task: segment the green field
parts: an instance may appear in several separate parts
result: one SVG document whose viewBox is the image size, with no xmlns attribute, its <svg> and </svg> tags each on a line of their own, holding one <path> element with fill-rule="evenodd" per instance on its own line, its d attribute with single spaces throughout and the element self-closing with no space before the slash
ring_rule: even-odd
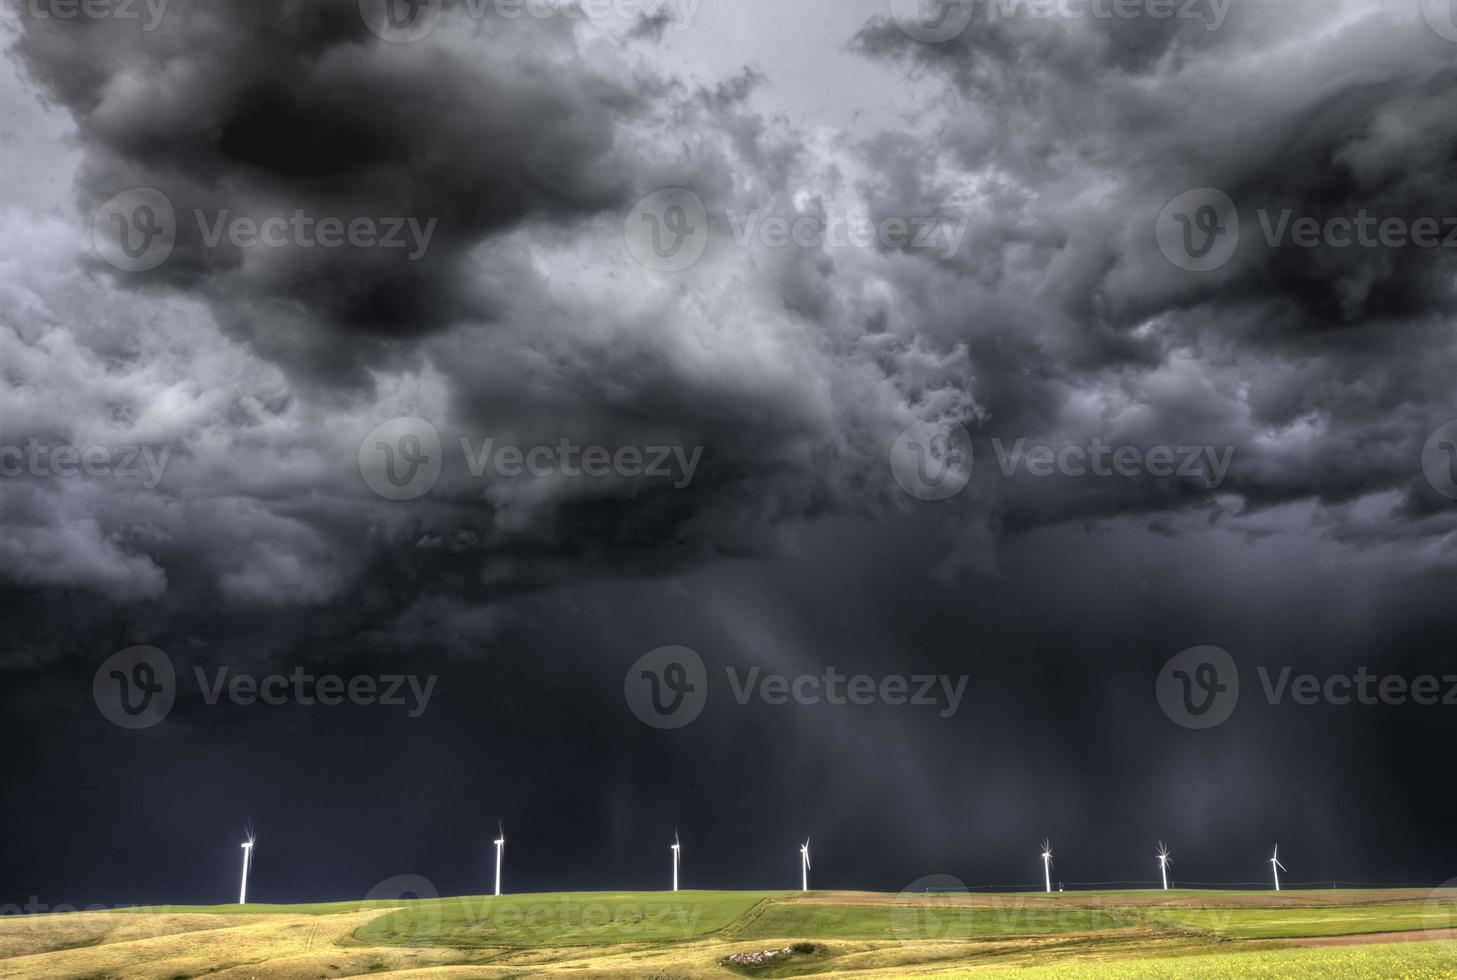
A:
<svg viewBox="0 0 1457 980">
<path fill-rule="evenodd" d="M 22 980 L 139 978 L 145 980 L 328 978 L 399 972 L 415 980 L 463 977 L 497 980 L 557 976 L 595 980 L 834 977 L 880 980 L 903 977 L 990 980 L 1148 978 L 1457 977 L 1457 944 L 1446 931 L 1457 928 L 1457 891 L 1410 890 L 1300 892 L 1123 892 L 998 895 L 904 895 L 822 892 L 572 893 L 279 905 L 153 907 L 29 916 L 0 915 L 0 976 Z"/>
<path fill-rule="evenodd" d="M 675 893 L 569 893 L 470 898 L 448 898 L 413 901 L 364 925 L 354 935 L 364 943 L 471 946 L 595 945 L 628 942 L 661 942 L 682 941 L 720 931 L 744 917 L 755 905 L 788 893 L 683 892 Z"/>
<path fill-rule="evenodd" d="M 1205 931 L 1218 936 L 1242 939 L 1273 939 L 1334 936 L 1449 928 L 1451 924 L 1452 905 L 1413 903 L 1385 903 L 1327 908 L 1224 908 L 1217 907 L 1182 908 L 1175 911 L 1150 913 L 1151 919 L 1175 926 Z"/>
<path fill-rule="evenodd" d="M 1160 958 L 1141 962 L 1091 963 L 1004 970 L 977 970 L 933 975 L 930 980 L 1132 980 L 1343 980 L 1434 980 L 1457 977 L 1457 944 L 1450 942 L 1427 942 L 1396 945 L 1374 945 L 1327 949 L 1281 950 Z"/>
<path fill-rule="evenodd" d="M 1001 906 L 965 907 L 939 907 L 929 902 L 922 904 L 841 905 L 772 903 L 756 919 L 735 934 L 743 938 L 786 939 L 798 938 L 880 940 L 975 939 L 1036 936 L 1130 929 L 1140 924 L 1141 916 L 1130 910 L 1092 906 L 1042 907 L 1010 902 Z"/>
</svg>

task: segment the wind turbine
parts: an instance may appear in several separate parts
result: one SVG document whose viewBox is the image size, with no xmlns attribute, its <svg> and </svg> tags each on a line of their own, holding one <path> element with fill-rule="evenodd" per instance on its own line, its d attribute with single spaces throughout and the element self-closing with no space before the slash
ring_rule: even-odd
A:
<svg viewBox="0 0 1457 980">
<path fill-rule="evenodd" d="M 677 830 L 675 828 L 675 838 L 673 843 L 670 848 L 672 855 L 672 891 L 675 892 L 679 891 L 679 870 L 681 851 L 681 847 Z"/>
<path fill-rule="evenodd" d="M 241 905 L 246 903 L 247 884 L 249 871 L 251 866 L 251 857 L 256 839 L 255 835 L 250 824 L 245 832 L 245 840 L 241 845 L 243 852 L 243 860 L 239 904 Z"/>
<path fill-rule="evenodd" d="M 1163 890 L 1168 890 L 1169 888 L 1167 873 L 1167 867 L 1171 863 L 1171 853 L 1166 845 L 1163 841 L 1159 841 L 1156 855 L 1159 861 L 1163 882 Z"/>
<path fill-rule="evenodd" d="M 805 842 L 801 845 L 800 850 L 802 861 L 802 891 L 808 891 L 808 872 L 811 868 L 809 847 L 810 841 L 808 837 Z"/>
<path fill-rule="evenodd" d="M 1275 847 L 1274 853 L 1270 861 L 1274 878 L 1275 890 L 1280 891 L 1279 871 L 1283 870 L 1287 870 L 1278 860 L 1278 843 Z"/>
<path fill-rule="evenodd" d="M 494 840 L 495 850 L 495 880 L 494 895 L 499 897 L 501 893 L 501 875 L 504 845 L 505 841 L 503 825 L 498 820 L 498 837 Z"/>
<path fill-rule="evenodd" d="M 1047 893 L 1051 893 L 1050 872 L 1053 855 L 1051 849 L 1050 841 L 1045 839 L 1042 845 L 1042 858 L 1044 863 L 1045 883 L 1045 888 Z"/>
</svg>

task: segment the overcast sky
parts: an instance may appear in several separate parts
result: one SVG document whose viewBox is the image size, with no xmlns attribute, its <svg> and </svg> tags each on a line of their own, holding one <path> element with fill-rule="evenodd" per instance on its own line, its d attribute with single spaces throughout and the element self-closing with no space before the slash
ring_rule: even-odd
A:
<svg viewBox="0 0 1457 980">
<path fill-rule="evenodd" d="M 1152 881 L 1160 838 L 1189 882 L 1262 881 L 1275 842 L 1294 881 L 1440 882 L 1457 876 L 1444 747 L 1457 720 L 1457 278 L 1457 26 L 1441 3 L 1349 0 L 826 2 L 596 0 L 572 11 L 485 3 L 179 1 L 63 19 L 53 0 L 0 1 L 0 469 L 0 701 L 16 745 L 0 766 L 0 903 L 226 902 L 245 821 L 260 835 L 252 896 L 284 902 L 358 897 L 394 874 L 422 874 L 443 894 L 486 891 L 497 819 L 507 824 L 510 890 L 664 886 L 676 826 L 691 887 L 786 887 L 798 880 L 797 842 L 812 834 L 818 887 L 897 890 L 933 872 L 978 885 L 1038 884 L 1038 843 L 1052 837 L 1066 882 Z M 320 675 L 401 687 L 403 703 L 308 704 Z M 1407 691 L 1430 674 L 1438 704 L 1392 694 L 1341 704 L 1339 678 L 1363 670 Z M 305 676 L 273 705 L 211 692 L 221 677 Z M 829 671 L 872 678 L 871 704 L 802 703 Z M 167 701 L 140 719 L 117 706 L 158 675 L 168 672 Z M 696 716 L 652 716 L 650 684 L 703 701 Z M 820 678 L 778 705 L 763 675 Z M 1318 678 L 1311 705 L 1279 679 Z"/>
</svg>

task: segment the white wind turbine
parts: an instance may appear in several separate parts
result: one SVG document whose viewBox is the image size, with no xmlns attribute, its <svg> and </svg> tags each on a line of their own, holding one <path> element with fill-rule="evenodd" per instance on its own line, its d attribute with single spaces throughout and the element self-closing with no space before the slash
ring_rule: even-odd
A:
<svg viewBox="0 0 1457 980">
<path fill-rule="evenodd" d="M 808 891 L 808 872 L 811 867 L 809 846 L 810 840 L 808 837 L 805 842 L 801 845 L 800 850 L 802 861 L 802 891 Z"/>
<path fill-rule="evenodd" d="M 1167 871 L 1167 866 L 1172 863 L 1171 858 L 1171 853 L 1166 845 L 1163 841 L 1159 841 L 1156 855 L 1159 862 L 1162 876 L 1163 886 L 1163 890 L 1169 890 Z"/>
<path fill-rule="evenodd" d="M 670 848 L 672 855 L 672 888 L 673 892 L 679 891 L 679 871 L 681 851 L 681 847 L 677 830 L 675 828 L 675 838 L 673 843 Z"/>
<path fill-rule="evenodd" d="M 245 840 L 241 845 L 243 852 L 243 860 L 239 904 L 241 905 L 246 903 L 247 884 L 249 871 L 251 866 L 251 857 L 256 838 L 251 825 L 245 830 Z"/>
<path fill-rule="evenodd" d="M 1281 891 L 1280 885 L 1279 872 L 1282 870 L 1287 870 L 1278 860 L 1278 844 L 1277 844 L 1270 862 L 1272 865 L 1272 870 L 1274 877 L 1275 891 Z"/>
<path fill-rule="evenodd" d="M 503 825 L 498 820 L 498 837 L 494 840 L 495 850 L 495 872 L 494 895 L 501 896 L 501 878 L 503 854 L 505 841 Z"/>
<path fill-rule="evenodd" d="M 1045 839 L 1042 845 L 1042 858 L 1044 863 L 1045 887 L 1047 893 L 1051 893 L 1050 870 L 1052 866 L 1052 861 L 1053 855 L 1051 849 L 1050 840 Z"/>
</svg>

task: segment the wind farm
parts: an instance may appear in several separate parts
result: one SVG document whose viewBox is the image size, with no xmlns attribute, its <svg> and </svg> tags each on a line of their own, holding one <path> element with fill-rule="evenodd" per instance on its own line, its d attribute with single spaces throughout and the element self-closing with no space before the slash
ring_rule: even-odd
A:
<svg viewBox="0 0 1457 980">
<path fill-rule="evenodd" d="M 1159 878 L 1120 889 L 1052 883 L 1053 849 L 1049 839 L 1040 846 L 1041 879 L 1016 889 L 965 887 L 949 876 L 895 893 L 839 889 L 810 890 L 811 837 L 798 844 L 798 891 L 681 890 L 681 834 L 672 832 L 670 888 L 660 891 L 502 893 L 504 826 L 498 821 L 490 895 L 439 897 L 410 895 L 314 904 L 265 904 L 247 901 L 257 839 L 250 824 L 245 834 L 239 903 L 210 906 L 139 907 L 0 916 L 0 973 L 8 977 L 324 977 L 398 973 L 411 977 L 675 977 L 913 977 L 946 980 L 1156 978 L 1382 976 L 1451 977 L 1457 969 L 1457 887 L 1341 887 L 1283 882 L 1278 847 L 1268 860 L 1274 881 L 1263 887 L 1172 887 L 1168 874 L 1173 854 L 1163 840 L 1155 848 Z"/>
<path fill-rule="evenodd" d="M 996 893 L 820 891 L 726 891 L 538 893 L 279 905 L 145 907 L 32 916 L 0 915 L 0 975 L 21 980 L 49 980 L 56 977 L 220 978 L 293 978 L 399 974 L 408 978 L 656 977 L 698 980 L 735 977 L 932 978 L 939 980 L 1027 980 L 1179 977 L 1194 980 L 1230 978 L 1451 977 L 1457 960 L 1457 889 L 1199 891 L 1147 890 Z"/>
</svg>

